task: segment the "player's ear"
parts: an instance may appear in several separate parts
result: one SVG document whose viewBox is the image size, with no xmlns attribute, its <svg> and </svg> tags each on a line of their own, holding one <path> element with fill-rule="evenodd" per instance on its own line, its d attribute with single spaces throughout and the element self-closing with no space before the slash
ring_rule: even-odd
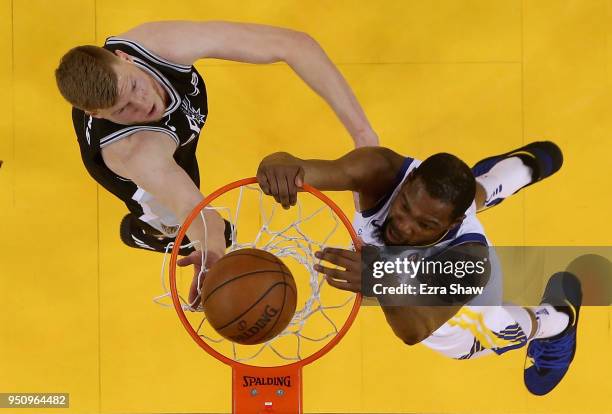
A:
<svg viewBox="0 0 612 414">
<path fill-rule="evenodd" d="M 451 224 L 450 228 L 455 228 L 456 226 L 460 226 L 465 218 L 466 217 L 465 214 L 456 218 Z"/>
<path fill-rule="evenodd" d="M 132 56 L 120 50 L 115 50 L 114 53 L 121 59 L 125 61 L 133 62 L 133 60 Z"/>
</svg>

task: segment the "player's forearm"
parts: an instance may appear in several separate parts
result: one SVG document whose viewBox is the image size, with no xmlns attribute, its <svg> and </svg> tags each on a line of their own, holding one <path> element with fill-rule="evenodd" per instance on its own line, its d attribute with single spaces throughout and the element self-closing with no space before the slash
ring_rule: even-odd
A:
<svg viewBox="0 0 612 414">
<path fill-rule="evenodd" d="M 300 167 L 304 172 L 304 182 L 320 190 L 327 191 L 357 191 L 356 184 L 350 175 L 348 175 L 340 160 L 301 159 L 285 152 L 278 152 L 270 155 L 264 158 L 261 163 L 258 172 L 258 177 L 261 172 L 269 169 L 274 170 L 275 167 Z"/>
<path fill-rule="evenodd" d="M 217 211 L 204 209 L 201 214 L 198 214 L 189 227 L 186 233 L 190 240 L 199 242 L 194 247 L 198 250 L 206 249 L 214 253 L 218 256 L 224 255 L 225 247 L 225 240 L 224 235 L 225 225 L 223 220 Z M 185 207 L 179 211 L 179 218 L 183 223 L 197 203 L 194 203 L 191 209 Z"/>
<path fill-rule="evenodd" d="M 396 336 L 408 345 L 413 345 L 418 343 L 430 335 L 430 331 L 429 333 L 422 324 L 415 320 L 413 313 L 410 307 L 390 306 L 381 306 L 388 324 L 392 329 Z"/>
<path fill-rule="evenodd" d="M 454 316 L 461 307 L 461 305 L 407 305 L 400 302 L 395 303 L 386 298 L 385 304 L 381 303 L 381 307 L 388 323 L 397 337 L 407 344 L 412 345 L 419 343 L 427 338 L 435 331 L 447 321 Z"/>
<path fill-rule="evenodd" d="M 284 59 L 291 68 L 318 94 L 326 101 L 335 112 L 353 139 L 356 146 L 378 145 L 378 138 L 371 126 L 362 108 L 346 80 L 316 41 L 304 34 L 296 38 L 296 46 L 288 50 Z"/>
<path fill-rule="evenodd" d="M 385 315 L 387 321 L 397 337 L 409 345 L 413 345 L 422 341 L 428 337 L 454 315 L 460 308 L 460 306 L 381 306 Z"/>
</svg>

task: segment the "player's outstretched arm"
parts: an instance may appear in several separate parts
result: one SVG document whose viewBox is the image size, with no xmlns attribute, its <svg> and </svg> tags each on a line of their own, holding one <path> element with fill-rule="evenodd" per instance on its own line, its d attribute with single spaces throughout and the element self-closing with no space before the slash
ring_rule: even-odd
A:
<svg viewBox="0 0 612 414">
<path fill-rule="evenodd" d="M 167 135 L 157 132 L 146 131 L 135 133 L 102 149 L 102 156 L 107 167 L 120 176 L 131 179 L 141 188 L 148 192 L 163 205 L 175 214 L 182 223 L 195 206 L 203 199 L 203 195 L 184 170 L 177 165 L 172 155 L 176 148 L 176 144 Z M 191 241 L 198 240 L 202 242 L 206 238 L 209 257 L 211 262 L 221 257 L 225 251 L 224 224 L 223 220 L 217 212 L 212 210 L 205 210 L 204 215 L 206 222 L 206 237 L 204 224 L 199 216 L 186 232 Z M 195 248 L 199 250 L 202 246 L 196 245 Z"/>
<path fill-rule="evenodd" d="M 353 139 L 356 147 L 378 145 L 378 138 L 349 85 L 318 43 L 309 34 L 288 29 L 263 25 L 217 21 L 201 22 L 175 21 L 146 23 L 120 35 L 138 42 L 159 55 L 173 62 L 190 65 L 201 58 L 215 58 L 250 63 L 270 63 L 284 61 L 295 71 L 297 75 L 328 103 L 335 112 Z"/>
<path fill-rule="evenodd" d="M 396 336 L 408 345 L 417 344 L 429 336 L 447 321 L 454 316 L 462 305 L 441 306 L 408 306 L 400 303 L 396 305 L 380 303 L 388 324 Z M 328 247 L 314 254 L 323 262 L 315 265 L 315 270 L 324 274 L 328 284 L 336 288 L 357 293 L 362 291 L 362 263 L 361 254 L 356 251 Z M 335 267 L 326 266 L 325 262 L 332 263 Z"/>
<path fill-rule="evenodd" d="M 470 294 L 454 294 L 448 293 L 433 297 L 429 295 L 421 295 L 416 298 L 422 302 L 423 306 L 393 306 L 389 304 L 381 304 L 386 320 L 398 338 L 402 339 L 407 345 L 413 345 L 423 341 L 450 319 L 468 302 L 475 296 Z M 446 263 L 458 261 L 463 262 L 488 262 L 488 251 L 487 247 L 478 243 L 467 243 L 451 248 L 437 256 L 427 259 L 442 263 Z M 456 277 L 451 274 L 416 276 L 419 284 L 425 283 L 429 286 L 445 287 L 447 292 L 451 291 L 450 284 L 457 284 L 467 288 L 479 286 L 485 286 L 490 276 L 490 268 L 486 267 L 486 271 L 476 277 Z"/>
<path fill-rule="evenodd" d="M 366 207 L 379 200 L 391 187 L 400 168 L 404 158 L 391 150 L 383 147 L 367 147 L 356 149 L 335 160 L 307 159 L 301 159 L 285 152 L 274 153 L 266 157 L 261 161 L 257 173 L 258 182 L 265 194 L 273 196 L 284 208 L 288 208 L 296 203 L 298 193 L 304 183 L 311 185 L 320 190 L 339 191 L 353 191 L 359 194 L 361 205 Z"/>
<path fill-rule="evenodd" d="M 456 314 L 460 310 L 461 306 L 418 306 L 400 307 L 386 306 L 382 307 L 386 319 L 396 336 L 408 345 L 416 345 L 428 337 Z"/>
<path fill-rule="evenodd" d="M 437 274 L 417 275 L 415 279 L 408 280 L 394 275 L 385 281 L 385 286 L 389 287 L 405 283 L 413 284 L 419 293 L 418 284 L 424 283 L 430 286 L 445 287 L 448 293 L 434 296 L 428 295 L 412 296 L 409 304 L 403 296 L 393 297 L 388 295 L 378 298 L 388 324 L 398 338 L 408 345 L 414 345 L 425 339 L 456 314 L 459 309 L 472 298 L 472 294 L 451 293 L 450 284 L 457 283 L 466 287 L 485 286 L 491 270 L 487 268 L 483 273 L 473 277 L 465 275 L 459 278 L 449 274 Z M 315 270 L 324 274 L 327 283 L 338 289 L 367 294 L 372 292 L 362 292 L 363 284 L 363 265 L 360 252 L 350 250 L 327 247 L 314 254 L 322 262 L 315 265 Z M 446 263 L 450 261 L 473 262 L 484 261 L 488 254 L 486 246 L 474 243 L 465 243 L 459 247 L 451 248 L 432 258 L 427 259 Z M 336 266 L 328 266 L 325 262 Z"/>
</svg>

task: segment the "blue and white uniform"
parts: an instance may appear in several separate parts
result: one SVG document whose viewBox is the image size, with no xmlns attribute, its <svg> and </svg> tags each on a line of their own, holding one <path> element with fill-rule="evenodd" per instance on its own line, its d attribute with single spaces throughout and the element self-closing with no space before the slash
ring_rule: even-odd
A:
<svg viewBox="0 0 612 414">
<path fill-rule="evenodd" d="M 502 306 L 502 281 L 500 267 L 494 251 L 490 249 L 489 258 L 491 265 L 491 273 L 482 293 L 469 300 L 454 317 L 449 320 L 421 343 L 430 348 L 452 358 L 466 359 L 493 352 L 500 354 L 508 350 L 521 347 L 525 344 L 527 338 L 515 320 Z M 374 208 L 355 213 L 353 225 L 359 237 L 367 244 L 378 246 L 384 246 L 376 236 L 377 229 L 386 219 L 391 205 L 411 171 L 418 167 L 422 161 L 407 157 L 397 175 L 393 190 L 379 201 Z M 468 243 L 479 243 L 486 246 L 490 245 L 483 228 L 476 216 L 475 202 L 467 210 L 462 224 L 450 230 L 441 240 L 426 248 L 424 255 L 430 257 L 450 247 Z M 423 255 L 423 248 L 418 249 Z"/>
</svg>

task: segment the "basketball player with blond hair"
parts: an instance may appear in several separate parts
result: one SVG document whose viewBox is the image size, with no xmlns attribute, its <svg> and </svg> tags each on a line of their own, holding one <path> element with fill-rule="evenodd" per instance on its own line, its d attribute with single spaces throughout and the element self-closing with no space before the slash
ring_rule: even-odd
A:
<svg viewBox="0 0 612 414">
<path fill-rule="evenodd" d="M 482 226 L 476 217 L 476 211 L 494 206 L 521 189 L 554 174 L 562 165 L 562 152 L 552 142 L 535 142 L 510 152 L 480 160 L 471 170 L 462 160 L 450 154 L 440 153 L 421 161 L 400 155 L 387 148 L 375 147 L 357 149 L 336 160 L 304 160 L 287 153 L 276 153 L 268 156 L 260 164 L 256 177 L 264 193 L 271 195 L 286 208 L 295 204 L 297 193 L 304 182 L 322 190 L 358 192 L 360 210 L 355 213 L 354 228 L 365 244 L 376 246 L 402 246 L 413 254 L 416 250 L 423 260 L 445 263 L 456 261 L 491 262 L 491 271 L 472 277 L 450 277 L 444 274 L 415 275 L 418 282 L 436 280 L 441 287 L 456 282 L 465 287 L 482 286 L 482 294 L 449 294 L 450 290 L 441 290 L 436 297 L 419 306 L 380 302 L 388 323 L 397 337 L 410 345 L 420 343 L 449 357 L 460 359 L 468 359 L 492 353 L 500 354 L 528 345 L 527 354 L 531 363 L 524 371 L 524 381 L 529 391 L 538 395 L 547 394 L 559 383 L 567 371 L 575 353 L 578 316 L 582 298 L 580 281 L 570 272 L 556 273 L 550 278 L 540 305 L 531 307 L 501 306 L 501 274 L 493 271 L 495 256 Z M 350 250 L 327 248 L 316 253 L 316 257 L 339 268 L 316 264 L 315 269 L 324 274 L 328 283 L 336 288 L 356 292 L 362 292 L 362 263 L 360 253 Z"/>
<path fill-rule="evenodd" d="M 198 59 L 211 58 L 258 64 L 285 62 L 302 80 L 325 100 L 335 112 L 353 139 L 356 147 L 377 145 L 378 139 L 347 82 L 316 41 L 305 33 L 271 26 L 215 21 L 208 22 L 169 21 L 146 23 L 106 40 L 103 46 L 81 46 L 73 48 L 63 56 L 55 73 L 59 91 L 73 107 L 72 118 L 85 167 L 95 180 L 125 203 L 129 212 L 121 222 L 120 237 L 128 246 L 162 252 L 174 239 L 182 222 L 203 196 L 199 190 L 200 178 L 195 151 L 208 114 L 206 89 L 203 78 L 193 65 Z M 229 229 L 219 214 L 212 210 L 205 210 L 210 263 L 224 254 Z M 199 224 L 191 226 L 187 236 L 192 240 L 203 240 L 204 225 L 199 217 Z M 184 265 L 192 263 L 192 259 L 187 258 L 180 262 Z M 182 247 L 181 254 L 189 254 L 191 250 Z"/>
</svg>

